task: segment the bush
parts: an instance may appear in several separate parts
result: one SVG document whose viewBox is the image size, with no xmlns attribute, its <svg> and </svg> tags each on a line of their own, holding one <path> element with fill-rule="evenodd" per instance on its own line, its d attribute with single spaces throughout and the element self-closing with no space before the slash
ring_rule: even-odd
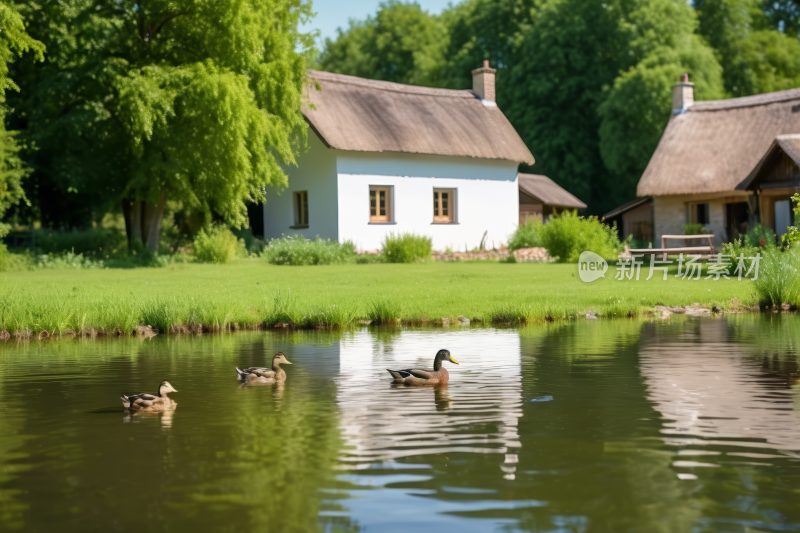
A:
<svg viewBox="0 0 800 533">
<path fill-rule="evenodd" d="M 749 233 L 740 236 L 748 246 L 766 248 L 773 248 L 776 243 L 776 237 L 775 233 L 772 229 L 765 227 L 760 224 L 756 224 Z"/>
<path fill-rule="evenodd" d="M 270 263 L 278 265 L 324 265 L 345 263 L 355 260 L 355 247 L 353 243 L 348 241 L 342 243 L 330 240 L 323 240 L 318 237 L 313 240 L 309 240 L 299 236 L 271 240 L 269 244 L 264 250 L 262 255 Z"/>
<path fill-rule="evenodd" d="M 215 226 L 208 230 L 201 229 L 194 241 L 194 253 L 195 257 L 198 261 L 210 263 L 226 263 L 233 259 L 239 253 L 245 252 L 244 247 L 244 241 L 239 239 L 227 228 L 223 226 Z"/>
<path fill-rule="evenodd" d="M 523 248 L 542 247 L 541 235 L 541 231 L 543 227 L 542 221 L 537 218 L 532 219 L 528 219 L 524 224 L 520 225 L 510 239 L 508 245 L 509 251 L 514 251 Z"/>
<path fill-rule="evenodd" d="M 762 305 L 766 304 L 779 305 L 783 303 L 788 303 L 796 305 L 800 304 L 800 249 L 795 248 L 782 252 L 774 248 L 763 253 L 759 268 L 758 279 L 753 281 L 753 286 L 759 302 Z"/>
<path fill-rule="evenodd" d="M 781 246 L 787 249 L 800 246 L 800 229 L 796 226 L 791 226 L 787 228 L 787 232 L 781 236 Z M 796 193 L 792 196 L 792 200 L 795 204 L 793 209 L 796 224 L 800 219 L 800 193 Z"/>
<path fill-rule="evenodd" d="M 394 263 L 411 263 L 425 260 L 431 256 L 432 248 L 432 238 L 422 235 L 418 235 L 414 233 L 406 233 L 400 234 L 390 233 L 384 237 L 382 244 L 382 252 L 387 262 Z"/>
<path fill-rule="evenodd" d="M 712 232 L 707 228 L 702 225 L 704 224 L 694 223 L 690 224 L 686 224 L 684 228 L 684 235 L 696 235 L 709 234 Z"/>
<path fill-rule="evenodd" d="M 731 256 L 730 260 L 732 264 L 731 268 L 729 268 L 729 274 L 732 274 L 735 270 L 738 264 L 738 258 L 743 254 L 745 258 L 745 265 L 748 272 L 751 267 L 752 261 L 746 258 L 756 257 L 756 254 L 763 252 L 761 248 L 748 244 L 746 238 L 740 238 L 728 243 L 724 243 L 719 253 L 722 255 L 727 255 Z"/>
<path fill-rule="evenodd" d="M 33 230 L 34 247 L 40 254 L 58 254 L 69 251 L 86 256 L 93 255 L 103 259 L 108 255 L 113 256 L 120 252 L 125 253 L 127 249 L 127 239 L 123 231 L 115 229 L 93 229 L 66 231 L 47 229 Z"/>
<path fill-rule="evenodd" d="M 591 251 L 606 259 L 617 259 L 618 255 L 622 248 L 616 229 L 603 224 L 595 217 L 584 218 L 578 216 L 576 211 L 566 211 L 559 215 L 551 217 L 549 222 L 543 225 L 540 232 L 542 244 L 546 249 L 549 255 L 560 262 L 577 262 L 582 251 Z"/>
<path fill-rule="evenodd" d="M 5 245 L 0 241 L 0 271 L 9 270 L 11 262 L 11 255 L 8 251 Z"/>
<path fill-rule="evenodd" d="M 101 269 L 106 267 L 103 260 L 94 260 L 79 253 L 69 252 L 62 254 L 46 254 L 38 255 L 35 260 L 35 265 L 38 268 L 53 269 Z"/>
</svg>

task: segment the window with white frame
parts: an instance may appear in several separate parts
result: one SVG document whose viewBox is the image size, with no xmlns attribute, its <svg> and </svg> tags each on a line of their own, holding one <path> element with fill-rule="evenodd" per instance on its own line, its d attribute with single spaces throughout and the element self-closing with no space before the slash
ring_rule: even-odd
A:
<svg viewBox="0 0 800 533">
<path fill-rule="evenodd" d="M 433 223 L 451 223 L 455 222 L 455 201 L 456 191 L 453 189 L 434 189 L 433 194 L 434 217 L 433 218 Z"/>
<path fill-rule="evenodd" d="M 392 186 L 369 186 L 369 197 L 370 223 L 387 223 L 392 222 Z"/>
</svg>

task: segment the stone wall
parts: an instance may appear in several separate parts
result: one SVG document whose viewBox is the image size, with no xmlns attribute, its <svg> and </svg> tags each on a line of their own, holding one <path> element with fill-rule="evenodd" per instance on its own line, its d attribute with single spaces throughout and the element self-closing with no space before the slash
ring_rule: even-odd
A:
<svg viewBox="0 0 800 533">
<path fill-rule="evenodd" d="M 504 248 L 497 250 L 488 250 L 472 252 L 455 252 L 451 253 L 437 252 L 433 252 L 432 256 L 435 261 L 460 261 L 483 260 L 503 260 L 507 259 L 509 255 L 509 251 Z M 523 248 L 513 252 L 515 258 L 517 262 L 547 262 L 551 261 L 544 248 Z"/>
</svg>

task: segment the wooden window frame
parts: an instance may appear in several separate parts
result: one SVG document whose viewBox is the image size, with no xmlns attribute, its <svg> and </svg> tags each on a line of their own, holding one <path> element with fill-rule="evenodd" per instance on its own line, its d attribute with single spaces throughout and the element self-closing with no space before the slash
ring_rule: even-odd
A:
<svg viewBox="0 0 800 533">
<path fill-rule="evenodd" d="M 295 225 L 292 227 L 308 227 L 309 223 L 308 208 L 308 191 L 295 191 L 293 194 L 293 205 Z"/>
<path fill-rule="evenodd" d="M 456 205 L 457 189 L 433 188 L 433 195 L 434 206 L 433 221 L 434 224 L 452 224 L 456 223 Z M 445 207 L 443 200 L 443 194 L 447 194 L 446 205 Z M 443 214 L 446 209 L 447 214 Z"/>
<path fill-rule="evenodd" d="M 373 224 L 388 224 L 393 223 L 393 186 L 369 185 L 369 222 Z M 382 192 L 384 195 L 384 214 L 380 215 L 380 196 Z M 373 207 L 373 198 L 376 204 Z"/>
<path fill-rule="evenodd" d="M 701 224 L 707 227 L 710 223 L 710 204 L 708 200 L 704 202 L 693 202 L 687 204 L 687 224 Z M 699 206 L 704 206 L 706 221 L 702 222 L 699 221 Z"/>
</svg>

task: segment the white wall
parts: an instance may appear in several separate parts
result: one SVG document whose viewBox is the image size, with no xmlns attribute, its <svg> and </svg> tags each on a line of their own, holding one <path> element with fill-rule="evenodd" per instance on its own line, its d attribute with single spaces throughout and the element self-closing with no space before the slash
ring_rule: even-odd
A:
<svg viewBox="0 0 800 533">
<path fill-rule="evenodd" d="M 336 152 L 326 147 L 313 131 L 309 131 L 309 150 L 298 157 L 298 165 L 294 167 L 283 167 L 288 176 L 289 187 L 282 191 L 270 188 L 266 192 L 267 201 L 264 207 L 264 234 L 266 240 L 298 234 L 310 239 L 318 236 L 322 238 L 336 240 L 338 236 L 337 223 Z M 309 227 L 305 229 L 291 229 L 294 223 L 293 191 L 308 191 L 308 216 Z"/>
<path fill-rule="evenodd" d="M 384 236 L 390 232 L 414 232 L 432 236 L 434 250 L 444 250 L 448 247 L 456 251 L 478 247 L 483 235 L 488 229 L 487 246 L 504 244 L 517 227 L 519 216 L 517 173 L 517 163 L 507 161 L 423 155 L 417 154 L 338 152 L 337 160 L 339 209 L 338 218 L 339 241 L 353 240 L 359 249 L 378 250 Z M 369 224 L 369 188 L 371 184 L 393 186 L 394 224 Z M 456 188 L 456 224 L 433 224 L 433 188 Z"/>
</svg>

